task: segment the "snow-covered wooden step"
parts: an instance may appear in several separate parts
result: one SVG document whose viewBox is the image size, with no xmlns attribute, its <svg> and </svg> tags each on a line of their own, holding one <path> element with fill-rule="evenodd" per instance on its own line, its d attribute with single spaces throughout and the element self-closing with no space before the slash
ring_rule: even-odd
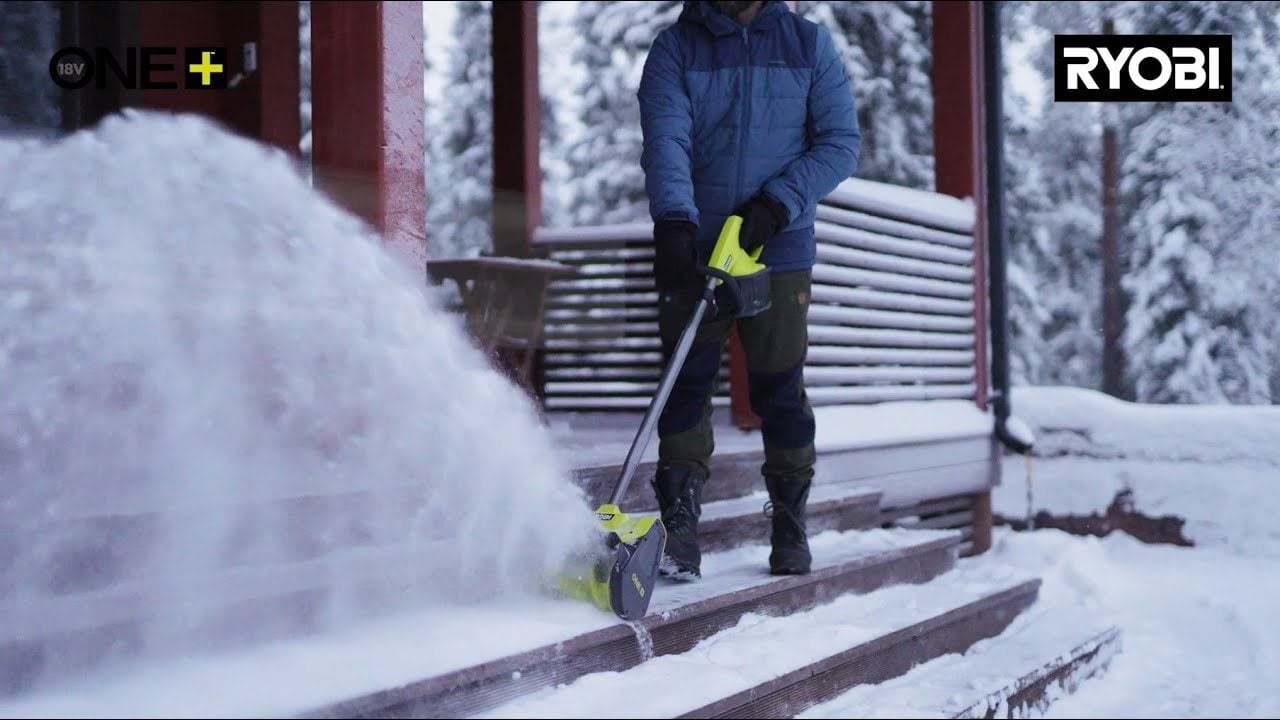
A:
<svg viewBox="0 0 1280 720">
<path fill-rule="evenodd" d="M 1075 692 L 1082 683 L 1103 673 L 1121 648 L 1122 634 L 1118 627 L 1099 621 L 1095 613 L 1081 608 L 1048 608 L 1039 603 L 1022 614 L 999 636 L 978 642 L 964 652 L 948 654 L 918 666 L 903 675 L 877 685 L 861 685 L 796 715 L 809 720 L 828 718 L 915 717 L 965 718 L 1026 717 L 1043 712 L 1057 697 Z"/>
<path fill-rule="evenodd" d="M 769 498 L 764 490 L 743 497 L 711 502 L 703 505 L 698 532 L 699 544 L 704 553 L 730 549 L 746 543 L 767 543 L 770 535 L 771 521 L 764 512 L 764 507 Z M 880 492 L 874 489 L 834 485 L 817 485 L 812 489 L 807 507 L 807 527 L 811 535 L 830 530 L 841 531 L 876 527 L 880 520 Z"/>
<path fill-rule="evenodd" d="M 950 531 L 912 531 L 897 529 L 874 529 L 840 533 L 832 531 L 810 537 L 814 556 L 813 572 L 807 576 L 775 577 L 768 574 L 768 545 L 752 545 L 704 556 L 702 581 L 690 583 L 664 582 L 657 586 L 649 614 L 642 622 L 631 624 L 616 622 L 514 654 L 491 658 L 421 680 L 351 698 L 302 714 L 307 717 L 458 717 L 481 712 L 539 691 L 572 682 L 585 675 L 623 672 L 655 657 L 684 653 L 705 639 L 754 618 L 801 612 L 844 595 L 870 592 L 894 584 L 930 582 L 955 566 L 961 535 Z M 513 633 L 521 623 L 536 623 L 536 618 L 512 618 Z M 618 709 L 605 709 L 606 716 Z"/>
<path fill-rule="evenodd" d="M 752 612 L 682 652 L 658 656 L 624 672 L 606 671 L 592 673 L 565 685 L 541 691 L 477 715 L 488 718 L 545 717 L 582 718 L 619 717 L 791 717 L 856 685 L 884 682 L 934 658 L 966 650 L 983 639 L 997 636 L 1038 598 L 1040 580 L 1007 568 L 972 566 L 951 571 L 923 585 L 893 585 L 866 594 L 841 596 L 829 602 L 781 617 Z"/>
</svg>

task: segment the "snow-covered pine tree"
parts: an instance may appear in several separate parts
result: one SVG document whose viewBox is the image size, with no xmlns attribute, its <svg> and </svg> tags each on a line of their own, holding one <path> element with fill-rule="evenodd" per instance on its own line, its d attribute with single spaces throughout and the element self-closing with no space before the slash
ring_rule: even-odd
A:
<svg viewBox="0 0 1280 720">
<path fill-rule="evenodd" d="M 933 189 L 932 66 L 930 3 L 922 0 L 896 0 L 881 2 L 852 2 L 809 0 L 796 3 L 796 11 L 831 30 L 852 81 L 858 102 L 858 112 L 862 135 L 862 153 L 857 177 L 928 190 Z"/>
<path fill-rule="evenodd" d="M 1193 131 L 1209 125 L 1188 104 L 1153 117 L 1136 132 L 1137 152 L 1127 160 L 1126 189 L 1143 196 L 1129 225 L 1134 241 L 1133 270 L 1124 279 L 1133 299 L 1124 336 L 1137 401 L 1160 403 L 1252 403 L 1268 401 L 1266 358 L 1243 278 L 1224 276 L 1217 260 L 1227 242 L 1221 209 L 1212 201 L 1212 180 L 1186 151 Z"/>
<path fill-rule="evenodd" d="M 492 249 L 492 108 L 491 3 L 487 0 L 462 0 L 457 3 L 452 32 L 452 45 L 448 63 L 441 107 L 434 115 L 436 132 L 428 135 L 427 222 L 427 248 L 430 259 L 473 256 Z"/>
<path fill-rule="evenodd" d="M 299 149 L 304 166 L 309 170 L 311 163 L 312 137 L 311 51 L 311 0 L 300 0 L 298 4 L 299 19 L 300 113 L 301 131 Z"/>
<path fill-rule="evenodd" d="M 1049 304 L 1055 301 L 1050 286 L 1043 280 L 1054 271 L 1053 253 L 1044 219 L 1048 206 L 1043 179 L 1029 147 L 1030 129 L 1025 118 L 1021 98 L 1009 97 L 1006 101 L 1006 156 L 1005 169 L 1006 189 L 1005 204 L 1008 251 L 1007 261 L 1010 363 L 1011 379 L 1016 384 L 1044 384 L 1054 373 L 1054 368 L 1046 365 L 1045 333 L 1052 319 Z"/>
<path fill-rule="evenodd" d="M 540 160 L 542 180 L 541 203 L 541 225 L 551 227 L 564 225 L 565 208 L 559 193 L 564 174 L 561 156 L 567 133 L 563 119 L 565 90 L 544 72 L 540 76 L 541 127 L 540 146 Z M 559 21 L 559 15 L 553 15 L 554 10 L 553 3 L 543 0 L 539 0 L 539 27 Z M 550 47 L 540 39 L 540 48 L 547 48 L 545 52 L 563 52 L 559 47 Z M 540 55 L 540 70 L 545 70 L 551 63 Z"/>
<path fill-rule="evenodd" d="M 49 60 L 56 51 L 59 26 L 59 3 L 40 1 L 4 2 L 0 17 L 0 134 L 19 133 L 49 136 L 56 133 L 61 123 L 60 90 L 51 80 L 48 71 Z"/>
<path fill-rule="evenodd" d="M 430 111 L 427 164 L 428 254 L 431 258 L 474 256 L 492 250 L 493 166 L 493 96 L 492 29 L 492 0 L 459 0 L 456 7 L 441 103 Z M 559 144 L 561 130 L 557 115 L 558 103 L 553 100 L 558 88 L 541 86 L 541 150 L 548 153 Z M 544 223 L 562 212 L 554 193 L 543 192 L 542 201 Z M 542 162 L 544 190 L 547 185 L 547 162 Z"/>
<path fill-rule="evenodd" d="M 1099 232 L 1098 127 L 1089 105 L 1052 103 L 1052 97 L 1023 97 L 1015 91 L 1013 72 L 1031 70 L 1043 81 L 1052 82 L 1052 32 L 1068 32 L 1073 22 L 1089 22 L 1079 2 L 1018 1 L 1002 3 L 1005 51 L 1005 177 L 1011 349 L 1011 370 L 1015 382 L 1098 387 L 1100 338 L 1099 317 L 1100 278 L 1097 248 Z M 1017 67 L 1012 47 L 1026 43 L 1031 67 Z"/>
<path fill-rule="evenodd" d="M 1008 249 L 1006 269 L 1008 281 L 1009 338 L 1011 381 L 1015 384 L 1042 384 L 1054 368 L 1046 367 L 1043 334 L 1051 318 L 1045 304 L 1052 299 L 1046 292 L 1045 274 L 1054 271 L 1054 255 L 1044 220 L 1049 208 L 1044 179 L 1036 159 L 1032 133 L 1037 121 L 1033 114 L 1033 100 L 1021 95 L 1010 80 L 1012 64 L 1006 61 L 1002 70 L 1004 75 L 1005 161 L 1005 226 Z M 1021 37 L 1029 23 L 1029 9 L 1022 3 L 1005 5 L 1002 23 L 1006 42 Z"/>
<path fill-rule="evenodd" d="M 581 69 L 583 80 L 577 89 L 582 131 L 568 147 L 568 163 L 571 175 L 568 214 L 571 224 L 582 225 L 647 221 L 649 217 L 640 158 L 643 141 L 636 92 L 650 45 L 659 32 L 677 19 L 683 3 L 670 0 L 651 2 L 579 2 L 574 20 L 578 44 L 574 51 L 574 63 Z"/>
<path fill-rule="evenodd" d="M 1051 321 L 1044 329 L 1046 367 L 1051 369 L 1044 382 L 1101 389 L 1102 304 L 1101 241 L 1100 127 L 1093 107 L 1083 104 L 1048 103 L 1031 138 L 1032 151 L 1043 178 L 1049 207 L 1041 217 L 1047 240 L 1045 257 L 1048 263 L 1039 280 L 1046 295 Z"/>
<path fill-rule="evenodd" d="M 1218 259 L 1224 275 L 1240 279 L 1248 289 L 1252 301 L 1251 317 L 1267 351 L 1269 397 L 1272 404 L 1280 404 L 1280 306 L 1273 299 L 1280 297 L 1280 266 L 1272 259 L 1280 257 L 1280 2 L 1250 3 L 1251 18 L 1246 14 L 1233 33 L 1234 62 L 1246 64 L 1233 87 L 1232 114 L 1218 117 L 1223 121 L 1213 130 L 1220 135 L 1219 152 L 1206 154 L 1207 174 L 1228 180 L 1215 185 L 1214 202 L 1222 209 L 1224 236 L 1231 239 Z"/>
<path fill-rule="evenodd" d="M 1233 255 L 1256 263 L 1258 242 L 1238 235 L 1256 216 L 1259 188 L 1252 183 L 1258 172 L 1275 172 L 1252 162 L 1256 127 L 1268 119 L 1256 117 L 1257 99 L 1243 102 L 1155 104 L 1133 134 L 1132 151 L 1126 159 L 1123 187 L 1132 211 L 1129 221 L 1134 253 L 1125 283 L 1133 297 L 1125 340 L 1137 401 L 1173 403 L 1269 403 L 1270 350 L 1266 345 L 1267 322 L 1254 308 L 1259 303 L 1247 272 L 1234 269 Z M 1233 34 L 1233 88 L 1245 88 L 1257 80 L 1258 62 L 1273 58 L 1260 35 L 1250 30 L 1260 25 L 1257 9 L 1246 3 L 1150 2 L 1134 10 L 1134 26 L 1143 32 Z"/>
<path fill-rule="evenodd" d="M 1108 1 L 1051 0 L 1027 3 L 1037 37 L 1028 56 L 1031 67 L 1046 85 L 1047 96 L 1030 146 L 1045 181 L 1050 207 L 1042 219 L 1049 239 L 1051 265 L 1040 279 L 1052 319 L 1045 329 L 1045 383 L 1103 389 L 1103 351 L 1102 236 L 1102 118 L 1095 104 L 1052 102 L 1053 35 L 1064 33 L 1101 33 L 1105 18 L 1121 16 L 1120 3 Z M 1123 141 L 1127 125 L 1122 105 L 1107 107 Z M 1121 318 L 1123 307 L 1113 310 Z"/>
<path fill-rule="evenodd" d="M 550 161 L 554 153 L 559 153 L 563 140 L 564 132 L 559 120 L 560 114 L 558 101 L 554 93 L 556 89 L 540 82 L 541 123 L 539 156 L 542 182 L 541 203 L 541 225 L 551 227 L 560 226 L 563 209 L 556 190 L 560 177 L 554 171 Z"/>
<path fill-rule="evenodd" d="M 1251 284 L 1263 301 L 1257 305 L 1266 338 L 1265 343 L 1270 349 L 1270 376 L 1269 383 L 1271 403 L 1280 405 L 1280 305 L 1273 300 L 1280 296 L 1280 271 L 1274 262 L 1257 262 L 1257 258 L 1280 258 L 1280 171 L 1280 80 L 1276 76 L 1280 71 L 1280 3 L 1269 2 L 1271 13 L 1259 13 L 1260 22 L 1255 30 L 1263 36 L 1262 47 L 1268 51 L 1255 65 L 1255 70 L 1268 72 L 1266 82 L 1242 90 L 1246 97 L 1259 90 L 1261 95 L 1256 102 L 1254 119 L 1251 126 L 1256 152 L 1252 157 L 1254 167 L 1262 171 L 1250 173 L 1251 183 L 1240 197 L 1254 199 L 1253 213 L 1249 213 L 1252 225 L 1241 234 L 1255 239 L 1254 260 L 1249 266 L 1255 279 Z"/>
</svg>

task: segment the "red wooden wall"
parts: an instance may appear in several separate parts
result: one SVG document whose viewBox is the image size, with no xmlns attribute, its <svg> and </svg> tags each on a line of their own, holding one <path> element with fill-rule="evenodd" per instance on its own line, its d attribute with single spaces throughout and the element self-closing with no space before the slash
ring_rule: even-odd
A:
<svg viewBox="0 0 1280 720">
<path fill-rule="evenodd" d="M 137 45 L 175 47 L 179 53 L 177 64 L 181 65 L 182 48 L 196 46 L 228 47 L 228 71 L 230 75 L 245 74 L 242 82 L 224 91 L 192 90 L 138 90 L 136 97 L 126 97 L 125 102 L 130 105 L 204 114 L 223 122 L 231 129 L 276 145 L 291 152 L 297 152 L 301 130 L 298 110 L 299 64 L 298 12 L 296 3 L 248 1 L 230 3 L 207 0 L 184 2 L 154 0 L 135 4 Z M 244 74 L 243 47 L 248 42 L 256 42 L 258 70 Z"/>
</svg>

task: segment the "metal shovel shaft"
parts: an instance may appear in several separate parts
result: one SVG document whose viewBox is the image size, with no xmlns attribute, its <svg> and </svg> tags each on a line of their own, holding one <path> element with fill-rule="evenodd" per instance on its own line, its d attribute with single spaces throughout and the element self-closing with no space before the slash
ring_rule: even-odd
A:
<svg viewBox="0 0 1280 720">
<path fill-rule="evenodd" d="M 676 379 L 687 357 L 719 280 L 710 277 L 688 324 L 683 331 L 676 347 L 624 462 L 616 487 L 609 504 L 619 505 L 635 473 L 646 450 L 655 425 L 668 400 Z"/>
</svg>

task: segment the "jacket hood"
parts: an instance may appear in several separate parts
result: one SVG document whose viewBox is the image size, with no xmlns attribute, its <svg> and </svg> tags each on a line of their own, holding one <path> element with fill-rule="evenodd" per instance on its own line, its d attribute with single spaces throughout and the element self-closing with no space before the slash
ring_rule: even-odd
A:
<svg viewBox="0 0 1280 720">
<path fill-rule="evenodd" d="M 742 26 L 716 9 L 709 0 L 684 0 L 682 11 L 678 19 L 679 22 L 691 22 L 702 25 L 717 36 L 737 34 L 741 32 Z M 766 0 L 756 17 L 748 27 L 753 31 L 768 28 L 775 24 L 781 15 L 791 11 L 783 0 Z"/>
</svg>

